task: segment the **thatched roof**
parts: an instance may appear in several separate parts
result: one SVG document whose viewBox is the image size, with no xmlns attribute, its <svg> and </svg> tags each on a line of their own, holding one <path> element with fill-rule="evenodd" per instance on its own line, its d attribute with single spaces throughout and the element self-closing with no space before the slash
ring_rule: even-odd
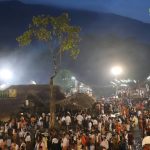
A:
<svg viewBox="0 0 150 150">
<path fill-rule="evenodd" d="M 58 102 L 56 104 L 60 106 L 61 107 L 72 107 L 77 108 L 81 109 L 79 108 L 83 109 L 87 108 L 91 108 L 92 106 L 95 102 L 94 98 L 91 97 L 86 94 L 82 93 L 77 93 L 75 94 L 70 96 L 65 99 Z"/>
<path fill-rule="evenodd" d="M 11 89 L 15 89 L 16 91 L 16 97 L 11 98 L 9 97 L 3 97 L 5 98 L 0 97 L 0 117 L 3 113 L 4 115 L 9 114 L 10 116 L 10 114 L 19 112 L 22 107 L 24 107 L 25 101 L 27 99 L 31 102 L 35 104 L 37 105 L 35 106 L 41 107 L 44 109 L 49 109 L 50 91 L 49 85 L 13 85 L 2 91 L 4 92 L 8 92 L 10 88 Z M 65 97 L 65 95 L 61 90 L 59 86 L 54 86 L 54 89 L 53 89 L 55 93 L 54 98 L 55 96 L 56 101 L 63 100 Z"/>
</svg>

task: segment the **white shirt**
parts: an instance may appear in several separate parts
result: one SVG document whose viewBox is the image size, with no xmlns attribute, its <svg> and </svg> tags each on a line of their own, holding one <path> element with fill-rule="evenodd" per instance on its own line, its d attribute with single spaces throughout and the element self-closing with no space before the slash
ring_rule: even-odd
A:
<svg viewBox="0 0 150 150">
<path fill-rule="evenodd" d="M 61 120 L 63 123 L 65 121 L 65 117 L 63 116 Z"/>
<path fill-rule="evenodd" d="M 70 116 L 66 116 L 65 120 L 66 124 L 66 125 L 70 125 L 71 121 L 71 117 Z"/>
<path fill-rule="evenodd" d="M 27 135 L 25 139 L 25 142 L 31 142 L 31 136 L 29 135 Z"/>
<path fill-rule="evenodd" d="M 52 141 L 52 143 L 57 144 L 58 143 L 58 139 L 57 138 L 53 138 Z"/>
<path fill-rule="evenodd" d="M 142 114 L 140 110 L 137 112 L 138 116 L 140 116 Z"/>
<path fill-rule="evenodd" d="M 88 120 L 89 119 L 90 121 L 91 117 L 90 114 L 89 116 L 88 114 L 85 119 Z"/>
<path fill-rule="evenodd" d="M 78 115 L 77 118 L 78 124 L 81 125 L 83 120 L 84 119 L 82 115 Z"/>
<path fill-rule="evenodd" d="M 92 123 L 90 121 L 88 124 L 88 128 L 90 131 L 92 127 Z"/>
<path fill-rule="evenodd" d="M 98 123 L 98 122 L 95 118 L 93 121 L 93 125 L 97 125 Z"/>
</svg>

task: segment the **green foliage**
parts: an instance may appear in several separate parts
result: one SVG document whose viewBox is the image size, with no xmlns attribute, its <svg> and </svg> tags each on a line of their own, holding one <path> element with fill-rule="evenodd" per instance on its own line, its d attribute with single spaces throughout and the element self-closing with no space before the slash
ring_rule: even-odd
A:
<svg viewBox="0 0 150 150">
<path fill-rule="evenodd" d="M 34 16 L 31 23 L 28 28 L 23 34 L 16 39 L 18 42 L 20 46 L 24 46 L 28 45 L 33 41 L 31 40 L 36 39 L 42 41 L 48 42 L 51 47 L 50 48 L 54 50 L 52 51 L 56 54 L 61 55 L 66 51 L 68 51 L 69 52 L 71 57 L 76 58 L 78 55 L 80 51 L 78 47 L 79 47 L 80 38 L 79 36 L 80 28 L 75 26 L 71 26 L 70 24 L 70 20 L 68 14 L 65 13 L 57 17 L 46 16 L 44 15 Z"/>
<path fill-rule="evenodd" d="M 61 70 L 59 71 L 54 79 L 54 83 L 57 85 L 58 85 L 63 88 L 66 92 L 69 92 L 71 88 L 75 86 L 75 81 L 72 80 L 73 73 L 71 71 L 64 69 L 65 70 Z"/>
<path fill-rule="evenodd" d="M 19 41 L 20 46 L 24 46 L 30 44 L 32 40 L 31 39 L 32 35 L 32 31 L 30 30 L 26 31 L 25 31 L 23 35 L 17 38 L 18 43 Z"/>
</svg>

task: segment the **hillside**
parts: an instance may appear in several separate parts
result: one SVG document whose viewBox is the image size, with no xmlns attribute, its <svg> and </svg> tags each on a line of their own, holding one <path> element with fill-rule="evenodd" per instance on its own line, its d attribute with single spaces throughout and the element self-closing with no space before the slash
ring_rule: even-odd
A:
<svg viewBox="0 0 150 150">
<path fill-rule="evenodd" d="M 113 64 L 118 63 L 122 64 L 125 68 L 125 75 L 123 76 L 129 77 L 138 78 L 140 79 L 147 76 L 150 71 L 149 64 L 150 66 L 149 57 L 150 53 L 149 49 L 150 47 L 149 43 L 150 39 L 150 25 L 139 21 L 124 17 L 112 14 L 102 13 L 104 12 L 99 13 L 74 9 L 67 9 L 54 6 L 33 5 L 29 4 L 24 4 L 18 1 L 5 2 L 0 2 L 0 55 L 4 57 L 0 61 L 1 66 L 8 58 L 10 60 L 7 63 L 14 67 L 15 65 L 17 72 L 18 78 L 16 82 L 28 81 L 34 79 L 39 82 L 45 83 L 48 82 L 48 77 L 50 68 L 49 65 L 49 54 L 47 49 L 42 45 L 32 45 L 26 50 L 22 51 L 18 50 L 18 46 L 16 41 L 16 37 L 22 33 L 30 22 L 33 16 L 40 14 L 48 14 L 54 16 L 60 15 L 63 12 L 68 12 L 71 18 L 72 25 L 80 26 L 82 30 L 81 35 L 82 40 L 80 46 L 81 52 L 78 58 L 75 62 L 71 60 L 66 57 L 63 62 L 63 67 L 70 69 L 77 75 L 78 79 L 83 81 L 87 83 L 96 88 L 107 83 L 112 78 L 109 74 L 109 69 Z"/>
</svg>

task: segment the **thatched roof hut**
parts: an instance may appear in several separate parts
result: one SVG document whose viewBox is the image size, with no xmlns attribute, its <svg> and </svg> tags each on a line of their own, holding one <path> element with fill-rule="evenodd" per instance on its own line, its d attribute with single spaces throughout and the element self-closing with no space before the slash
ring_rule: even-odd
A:
<svg viewBox="0 0 150 150">
<path fill-rule="evenodd" d="M 94 98 L 87 95 L 88 94 L 81 93 L 77 93 L 75 94 L 70 96 L 65 99 L 60 101 L 56 103 L 56 105 L 63 108 L 78 109 L 87 109 L 92 107 L 95 102 L 95 99 Z"/>
</svg>

